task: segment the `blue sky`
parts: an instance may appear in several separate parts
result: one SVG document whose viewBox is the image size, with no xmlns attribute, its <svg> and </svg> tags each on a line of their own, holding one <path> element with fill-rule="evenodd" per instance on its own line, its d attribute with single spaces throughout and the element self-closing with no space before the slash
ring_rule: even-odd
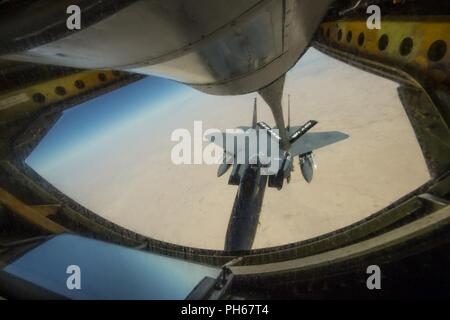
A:
<svg viewBox="0 0 450 320">
<path fill-rule="evenodd" d="M 193 92 L 192 88 L 173 81 L 151 76 L 143 79 L 121 88 L 88 101 L 67 110 L 39 144 L 26 161 L 30 166 L 36 169 L 43 168 L 50 162 L 57 161 L 62 155 L 72 153 L 85 145 L 95 143 L 95 141 L 108 134 L 114 128 L 120 127 L 157 109 L 167 107 L 167 104 L 176 103 L 180 97 L 187 96 Z"/>
</svg>

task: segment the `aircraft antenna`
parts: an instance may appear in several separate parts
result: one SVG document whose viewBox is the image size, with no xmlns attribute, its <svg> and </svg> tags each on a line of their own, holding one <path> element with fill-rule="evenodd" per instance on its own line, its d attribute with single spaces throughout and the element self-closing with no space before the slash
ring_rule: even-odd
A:
<svg viewBox="0 0 450 320">
<path fill-rule="evenodd" d="M 287 130 L 289 133 L 290 129 L 290 94 L 288 94 L 288 117 Z"/>
<path fill-rule="evenodd" d="M 257 99 L 255 96 L 254 101 L 254 105 L 253 116 L 252 127 L 255 128 L 256 128 L 257 124 Z"/>
</svg>

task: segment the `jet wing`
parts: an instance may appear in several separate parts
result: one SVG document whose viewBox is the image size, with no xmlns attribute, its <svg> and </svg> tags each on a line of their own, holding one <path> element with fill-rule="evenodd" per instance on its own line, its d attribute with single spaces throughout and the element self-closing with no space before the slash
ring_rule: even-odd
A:
<svg viewBox="0 0 450 320">
<path fill-rule="evenodd" d="M 300 155 L 338 142 L 346 139 L 350 136 L 342 132 L 334 131 L 328 132 L 313 132 L 305 134 L 294 143 L 291 145 L 290 152 L 292 156 Z M 291 128 L 290 132 L 294 132 L 297 128 Z"/>
<path fill-rule="evenodd" d="M 207 140 L 212 142 L 224 150 L 224 153 L 228 154 L 229 156 L 233 156 L 243 149 L 245 146 L 245 141 L 238 136 L 245 135 L 245 133 L 232 133 L 219 132 L 215 133 L 204 135 Z M 227 141 L 233 141 L 235 138 L 235 143 L 230 143 L 229 145 L 234 147 L 234 149 L 227 149 Z"/>
<path fill-rule="evenodd" d="M 219 166 L 217 173 L 217 176 L 220 177 L 226 173 L 231 166 L 231 165 L 235 163 L 236 154 L 240 153 L 245 147 L 245 141 L 243 144 L 239 135 L 246 135 L 243 133 L 231 133 L 218 132 L 214 133 L 205 135 L 205 138 L 209 141 L 213 142 L 216 145 L 223 149 L 224 153 L 223 154 L 223 158 L 222 162 Z M 230 150 L 227 146 L 227 141 L 231 140 L 236 139 L 235 145 L 232 143 L 229 145 L 234 147 L 234 150 Z"/>
</svg>

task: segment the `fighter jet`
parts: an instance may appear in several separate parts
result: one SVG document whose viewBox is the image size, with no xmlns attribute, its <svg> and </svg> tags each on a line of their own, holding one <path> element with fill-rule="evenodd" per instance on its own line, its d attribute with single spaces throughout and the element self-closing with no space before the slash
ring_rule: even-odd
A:
<svg viewBox="0 0 450 320">
<path fill-rule="evenodd" d="M 289 183 L 294 166 L 294 159 L 298 157 L 301 172 L 306 182 L 311 183 L 313 176 L 313 172 L 316 167 L 312 151 L 348 138 L 346 134 L 337 131 L 325 132 L 308 132 L 319 123 L 313 119 L 300 126 L 290 126 L 290 98 L 288 104 L 288 124 L 285 129 L 288 134 L 288 143 L 286 149 L 283 144 L 277 128 L 271 128 L 266 122 L 257 122 L 257 101 L 255 97 L 254 104 L 252 127 L 240 126 L 238 132 L 222 132 L 220 137 L 216 134 L 207 135 L 208 139 L 223 149 L 223 160 L 218 169 L 217 176 L 221 178 L 231 167 L 233 167 L 227 184 L 239 186 L 238 187 L 229 222 L 224 247 L 225 251 L 244 251 L 252 248 L 258 225 L 266 186 L 272 187 L 281 190 L 285 179 Z"/>
</svg>

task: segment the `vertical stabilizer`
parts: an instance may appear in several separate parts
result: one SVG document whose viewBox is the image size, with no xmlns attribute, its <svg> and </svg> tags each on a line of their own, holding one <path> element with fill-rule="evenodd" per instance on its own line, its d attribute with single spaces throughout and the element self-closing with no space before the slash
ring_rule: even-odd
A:
<svg viewBox="0 0 450 320">
<path fill-rule="evenodd" d="M 288 118 L 287 129 L 289 135 L 290 132 L 290 94 L 288 94 Z"/>
<path fill-rule="evenodd" d="M 255 96 L 254 103 L 253 117 L 252 124 L 252 128 L 256 129 L 257 123 L 257 99 Z"/>
</svg>

